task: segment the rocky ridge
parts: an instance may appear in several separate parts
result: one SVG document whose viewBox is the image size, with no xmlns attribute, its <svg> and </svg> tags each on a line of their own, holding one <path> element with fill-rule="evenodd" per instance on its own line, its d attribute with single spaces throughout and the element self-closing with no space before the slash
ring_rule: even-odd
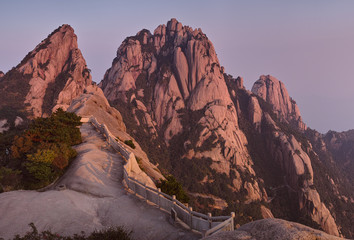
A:
<svg viewBox="0 0 354 240">
<path fill-rule="evenodd" d="M 241 224 L 252 220 L 274 216 L 301 222 L 322 229 L 331 234 L 338 235 L 345 231 L 340 227 L 346 227 L 346 236 L 352 236 L 348 227 L 348 220 L 353 213 L 345 206 L 353 202 L 353 198 L 343 192 L 342 180 L 329 173 L 329 168 L 336 169 L 334 162 L 343 160 L 343 166 L 348 166 L 351 155 L 352 134 L 330 132 L 324 135 L 312 131 L 303 123 L 296 103 L 289 95 L 283 83 L 271 76 L 261 76 L 250 92 L 243 87 L 243 78 L 235 78 L 225 73 L 218 60 L 212 44 L 200 29 L 193 29 L 173 19 L 165 25 L 159 25 L 152 35 L 148 30 L 142 30 L 135 36 L 127 38 L 118 49 L 117 55 L 100 84 L 101 89 L 91 84 L 90 71 L 77 47 L 76 36 L 70 26 L 64 25 L 56 30 L 43 41 L 17 66 L 0 79 L 0 97 L 6 97 L 0 101 L 0 131 L 7 131 L 11 125 L 18 126 L 27 118 L 24 110 L 30 111 L 32 116 L 44 116 L 60 106 L 83 116 L 92 115 L 106 124 L 117 138 L 123 140 L 132 140 L 137 147 L 131 151 L 141 159 L 141 166 L 155 181 L 164 177 L 157 169 L 158 166 L 165 174 L 171 173 L 179 179 L 193 196 L 192 203 L 197 203 L 199 210 L 215 208 L 218 214 L 238 210 L 236 222 Z M 7 106 L 11 106 L 18 110 L 11 118 L 1 118 L 9 113 Z M 337 152 L 343 152 L 345 157 L 333 158 Z M 330 156 L 328 165 L 323 164 L 326 155 Z M 325 189 L 320 183 L 327 183 Z M 326 200 L 331 194 L 331 201 Z"/>
<path fill-rule="evenodd" d="M 77 39 L 73 29 L 68 25 L 63 25 L 53 32 L 32 51 L 14 68 L 4 75 L 0 83 L 0 91 L 2 98 L 7 98 L 0 102 L 0 106 L 2 110 L 8 106 L 19 110 L 30 118 L 46 116 L 60 107 L 65 110 L 70 104 L 72 100 L 81 94 L 86 86 L 91 85 L 91 76 L 81 52 L 78 48 Z"/>
<path fill-rule="evenodd" d="M 354 130 L 349 130 L 344 132 L 338 132 L 330 131 L 323 136 L 323 140 L 329 152 L 331 152 L 334 158 L 334 161 L 345 171 L 347 176 L 351 179 L 351 182 L 354 182 L 353 172 L 354 170 Z"/>
<path fill-rule="evenodd" d="M 282 82 L 278 80 L 274 77 L 269 75 L 262 75 L 254 84 L 252 88 L 252 92 L 273 106 L 273 110 L 282 121 L 287 123 L 293 126 L 302 131 L 306 130 L 306 126 L 302 119 L 299 109 L 296 103 L 289 95 L 287 90 Z"/>
<path fill-rule="evenodd" d="M 198 191 L 210 184 L 215 188 L 219 183 L 213 183 L 218 175 L 227 176 L 229 184 L 226 191 L 233 192 L 242 192 L 248 203 L 262 201 L 267 198 L 266 192 L 258 183 L 252 166 L 253 164 L 246 147 L 247 143 L 246 137 L 239 128 L 236 108 L 229 95 L 223 74 L 223 69 L 220 65 L 213 46 L 205 34 L 199 29 L 193 29 L 188 26 L 184 26 L 174 18 L 166 24 L 158 26 L 152 35 L 148 30 L 141 30 L 136 36 L 126 38 L 117 51 L 117 57 L 113 60 L 112 67 L 108 69 L 100 85 L 106 97 L 124 116 L 128 128 L 136 139 L 143 135 L 147 136 L 149 143 L 152 139 L 160 144 L 156 147 L 169 154 L 155 157 L 156 162 L 176 175 L 181 176 L 186 167 L 193 171 L 199 171 L 197 179 L 185 179 L 183 183 L 194 185 L 189 187 L 189 191 Z M 196 166 L 201 164 L 207 166 L 200 172 Z M 242 180 L 240 175 L 249 177 Z M 140 137 L 140 144 L 145 141 Z M 164 157 L 164 162 L 158 160 Z M 151 151 L 149 157 L 154 155 Z M 147 146 L 144 150 L 149 151 Z"/>
<path fill-rule="evenodd" d="M 244 90 L 240 89 L 237 101 L 241 104 L 240 110 L 247 120 L 255 129 L 257 133 L 248 132 L 247 137 L 253 134 L 259 134 L 259 138 L 249 151 L 260 155 L 252 156 L 255 158 L 271 159 L 272 163 L 281 171 L 283 179 L 279 178 L 277 181 L 283 183 L 282 187 L 286 188 L 288 193 L 286 194 L 289 198 L 289 208 L 295 205 L 297 210 L 292 210 L 301 212 L 302 217 L 294 215 L 290 218 L 296 219 L 305 217 L 304 223 L 314 226 L 317 224 L 328 233 L 338 236 L 339 234 L 338 227 L 333 216 L 321 199 L 314 183 L 314 179 L 313 158 L 316 154 L 310 142 L 301 132 L 305 131 L 306 125 L 302 123 L 301 117 L 296 104 L 290 97 L 283 83 L 271 76 L 261 76 L 259 80 L 255 83 L 252 89 L 252 93 Z M 266 148 L 268 156 L 263 156 L 258 148 Z M 261 166 L 269 169 L 268 174 L 275 171 L 268 166 Z M 270 184 L 274 188 L 275 185 L 270 183 L 270 181 L 266 181 L 266 185 Z M 263 141 L 263 146 L 258 145 L 260 141 Z M 256 172 L 261 176 L 263 174 Z"/>
<path fill-rule="evenodd" d="M 165 178 L 157 169 L 157 167 L 150 162 L 145 152 L 141 148 L 138 142 L 135 141 L 126 131 L 126 127 L 124 123 L 121 115 L 119 111 L 114 108 L 110 106 L 101 89 L 95 85 L 91 85 L 86 87 L 83 94 L 73 100 L 67 111 L 72 112 L 82 117 L 88 117 L 92 116 L 96 118 L 99 123 L 104 123 L 107 127 L 117 138 L 117 140 L 123 142 L 127 140 L 132 140 L 136 148 L 133 149 L 127 145 L 126 147 L 140 160 L 139 165 L 151 178 L 157 181 Z"/>
<path fill-rule="evenodd" d="M 320 228 L 333 235 L 340 235 L 333 213 L 322 200 L 313 181 L 318 179 L 312 166 L 316 153 L 304 135 L 307 128 L 303 122 L 296 102 L 290 97 L 283 83 L 272 76 L 261 76 L 252 88 L 252 92 L 245 90 L 241 76 L 235 79 L 225 73 L 218 60 L 213 45 L 201 30 L 184 26 L 175 19 L 171 19 L 167 24 L 158 26 L 153 34 L 146 30 L 142 30 L 135 36 L 126 38 L 118 49 L 116 57 L 99 85 L 110 103 L 122 113 L 129 133 L 137 139 L 152 160 L 160 165 L 161 170 L 176 176 L 199 202 L 207 202 L 204 207 L 213 207 L 227 211 L 236 207 L 250 220 L 272 215 L 269 206 L 275 216 L 287 218 Z M 227 206 L 216 206 L 213 199 L 227 200 Z M 259 209 L 259 213 L 249 213 L 249 208 Z M 279 204 L 288 212 L 283 215 Z M 151 149 L 151 138 L 156 143 Z M 203 199 L 199 196 L 210 196 Z M 188 175 L 195 175 L 193 179 Z"/>
</svg>

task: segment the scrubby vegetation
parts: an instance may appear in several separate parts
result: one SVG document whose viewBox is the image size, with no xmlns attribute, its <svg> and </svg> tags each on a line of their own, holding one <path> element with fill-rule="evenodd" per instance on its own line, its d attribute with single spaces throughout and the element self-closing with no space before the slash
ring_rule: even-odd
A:
<svg viewBox="0 0 354 240">
<path fill-rule="evenodd" d="M 81 143 L 82 140 L 80 130 L 76 127 L 81 125 L 80 118 L 73 113 L 66 112 L 59 108 L 51 117 L 45 118 L 38 118 L 31 122 L 28 128 L 20 132 L 15 131 L 15 136 L 11 131 L 0 136 L 0 140 L 2 149 L 6 148 L 7 153 L 3 154 L 1 159 L 0 178 L 0 191 L 6 191 L 13 190 L 22 188 L 27 189 L 36 189 L 44 187 L 53 181 L 63 173 L 65 169 L 69 164 L 71 159 L 75 157 L 77 153 L 71 146 Z"/>
<path fill-rule="evenodd" d="M 24 236 L 16 235 L 12 240 L 132 240 L 131 235 L 132 232 L 129 232 L 122 227 L 112 227 L 108 228 L 98 231 L 97 230 L 93 232 L 88 236 L 83 232 L 80 234 L 76 234 L 72 236 L 60 236 L 59 234 L 48 231 L 39 232 L 33 223 L 28 224 L 32 229 L 31 231 L 26 233 Z"/>
<path fill-rule="evenodd" d="M 24 104 L 25 98 L 30 88 L 29 82 L 33 75 L 29 74 L 24 74 L 18 71 L 18 70 L 14 68 L 9 71 L 6 74 L 1 80 L 0 85 L 0 108 L 7 107 L 11 109 L 19 110 L 24 111 L 25 106 Z"/>
<path fill-rule="evenodd" d="M 189 198 L 182 186 L 172 175 L 168 175 L 170 176 L 166 176 L 166 180 L 162 180 L 162 178 L 159 183 L 156 184 L 157 187 L 162 189 L 161 190 L 161 191 L 169 195 L 175 195 L 177 199 L 178 200 L 184 203 L 188 203 L 189 202 Z"/>
<path fill-rule="evenodd" d="M 136 147 L 134 144 L 132 140 L 125 140 L 124 143 L 133 149 L 137 148 Z"/>
</svg>

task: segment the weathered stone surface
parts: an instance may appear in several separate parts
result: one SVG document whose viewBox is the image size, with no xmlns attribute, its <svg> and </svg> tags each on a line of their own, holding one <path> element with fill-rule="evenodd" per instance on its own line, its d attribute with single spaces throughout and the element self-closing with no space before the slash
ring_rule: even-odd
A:
<svg viewBox="0 0 354 240">
<path fill-rule="evenodd" d="M 46 39 L 41 42 L 30 54 L 30 58 L 18 66 L 19 71 L 25 74 L 31 74 L 32 77 L 29 83 L 31 87 L 26 97 L 25 103 L 29 104 L 28 110 L 32 111 L 34 117 L 38 117 L 55 110 L 60 107 L 65 110 L 70 104 L 72 99 L 80 95 L 85 87 L 91 83 L 91 77 L 85 61 L 77 44 L 77 37 L 74 33 L 74 30 L 68 25 L 63 25 L 55 31 Z M 45 102 L 48 106 L 43 106 Z"/>
<path fill-rule="evenodd" d="M 249 112 L 249 119 L 257 131 L 260 131 L 262 116 L 262 110 L 256 97 L 251 97 L 250 100 L 248 112 Z"/>
<path fill-rule="evenodd" d="M 243 77 L 240 77 L 240 76 L 236 78 L 236 81 L 237 87 L 241 89 L 242 88 L 244 88 L 243 82 L 243 80 L 244 82 Z"/>
<path fill-rule="evenodd" d="M 300 209 L 315 222 L 331 234 L 338 235 L 337 227 L 333 217 L 320 199 L 313 185 L 313 171 L 309 155 L 312 146 L 297 139 L 298 135 L 288 132 L 282 124 L 277 125 L 279 120 L 294 127 L 302 132 L 306 130 L 306 126 L 302 121 L 297 105 L 289 95 L 283 83 L 270 76 L 261 76 L 252 89 L 253 94 L 244 89 L 242 77 L 236 79 L 224 73 L 224 69 L 220 65 L 212 44 L 201 30 L 182 25 L 177 20 L 173 19 L 165 25 L 159 25 L 152 34 L 146 30 L 139 32 L 136 36 L 127 38 L 118 49 L 117 55 L 100 85 L 108 99 L 123 113 L 129 117 L 131 130 L 137 138 L 145 134 L 154 143 L 161 139 L 167 147 L 167 151 L 178 155 L 178 160 L 198 161 L 203 159 L 211 160 L 209 168 L 218 173 L 230 178 L 228 186 L 232 191 L 245 194 L 242 204 L 250 204 L 256 201 L 267 201 L 268 197 L 263 181 L 254 170 L 254 163 L 248 151 L 249 147 L 247 139 L 240 127 L 248 134 L 260 134 L 271 159 L 260 159 L 264 161 L 273 161 L 278 166 L 285 182 L 278 183 L 293 193 Z M 201 184 L 212 183 L 216 178 L 212 175 L 207 175 L 202 179 Z M 264 207 L 260 209 L 264 217 L 271 217 L 273 213 Z M 153 148 L 160 149 L 163 145 L 155 144 Z"/>
<path fill-rule="evenodd" d="M 314 166 L 315 174 L 317 169 L 322 171 L 326 168 L 326 173 L 319 176 L 317 182 L 321 182 L 321 185 L 327 187 L 321 187 L 318 189 L 321 199 L 326 198 L 326 205 L 331 214 L 335 217 L 335 221 L 340 229 L 340 233 L 349 238 L 353 238 L 354 232 L 351 221 L 352 217 L 347 217 L 353 215 L 354 209 L 354 187 L 353 185 L 354 177 L 353 173 L 354 169 L 354 163 L 353 159 L 354 153 L 354 131 L 352 130 L 341 132 L 330 131 L 324 135 L 315 130 L 309 129 L 306 132 L 306 136 L 311 142 L 312 148 L 316 153 L 313 163 L 321 163 L 320 166 Z M 346 210 L 343 210 L 344 205 Z M 311 203 L 308 203 L 311 207 Z"/>
<path fill-rule="evenodd" d="M 81 52 L 78 48 L 77 39 L 73 29 L 68 25 L 63 25 L 52 33 L 24 58 L 18 66 L 7 73 L 2 79 L 6 78 L 6 82 L 2 80 L 0 85 L 1 94 L 6 94 L 10 97 L 16 94 L 17 98 L 12 101 L 19 105 L 18 101 L 23 101 L 22 104 L 28 112 L 30 118 L 46 116 L 60 107 L 65 110 L 70 104 L 73 99 L 80 95 L 85 87 L 91 84 L 91 76 Z M 16 85 L 24 85 L 14 89 L 9 89 L 12 84 L 16 84 L 17 81 L 21 81 Z"/>
<path fill-rule="evenodd" d="M 261 214 L 264 219 L 270 218 L 274 218 L 274 217 L 270 209 L 262 205 L 261 208 Z"/>
<path fill-rule="evenodd" d="M 339 236 L 338 228 L 333 217 L 326 206 L 323 204 L 317 191 L 313 189 L 313 171 L 310 158 L 305 150 L 304 143 L 300 143 L 293 135 L 288 135 L 281 130 L 271 118 L 268 113 L 265 120 L 272 130 L 273 128 L 272 137 L 269 136 L 267 140 L 270 147 L 270 151 L 274 159 L 281 167 L 285 174 L 285 185 L 292 191 L 297 193 L 300 211 L 302 208 L 313 221 L 317 223 L 328 233 L 334 235 Z"/>
<path fill-rule="evenodd" d="M 0 81 L 1 79 L 4 75 L 4 74 L 1 70 L 0 73 Z"/>
<path fill-rule="evenodd" d="M 320 138 L 319 138 L 321 142 L 328 150 L 333 156 L 333 160 L 346 172 L 350 182 L 354 182 L 354 175 L 352 174 L 354 170 L 354 130 L 350 130 L 343 132 L 338 132 L 330 131 Z"/>
<path fill-rule="evenodd" d="M 341 238 L 329 235 L 324 232 L 310 228 L 301 224 L 296 223 L 279 219 L 265 219 L 261 220 L 258 220 L 244 225 L 232 232 L 221 232 L 202 239 L 209 240 L 295 240 L 293 239 L 302 240 L 311 240 L 315 239 L 320 240 L 339 240 L 343 238 Z"/>
<path fill-rule="evenodd" d="M 141 148 L 139 144 L 126 132 L 126 127 L 124 123 L 121 115 L 119 111 L 115 108 L 111 107 L 100 88 L 94 85 L 91 85 L 86 87 L 83 94 L 73 100 L 70 106 L 67 110 L 70 112 L 73 112 L 82 117 L 88 117 L 92 116 L 96 118 L 100 123 L 104 123 L 111 132 L 119 139 L 123 142 L 126 140 L 133 140 L 134 144 L 137 147 L 134 149 L 130 149 L 141 161 L 141 167 L 145 169 L 149 176 L 156 180 L 164 179 L 163 175 L 158 171 L 155 165 L 150 162 L 145 152 Z"/>
<path fill-rule="evenodd" d="M 301 117 L 300 112 L 296 103 L 289 95 L 287 90 L 282 82 L 278 80 L 274 77 L 269 75 L 262 75 L 259 80 L 255 82 L 252 88 L 252 92 L 260 97 L 264 100 L 272 105 L 275 112 L 280 119 L 285 122 L 289 123 L 297 128 L 302 131 L 306 130 L 306 126 L 303 122 Z"/>
<path fill-rule="evenodd" d="M 4 119 L 0 120 L 0 133 L 7 131 L 9 129 L 8 124 L 8 123 L 7 119 Z"/>
<path fill-rule="evenodd" d="M 114 131 L 127 131 L 121 115 L 116 109 L 110 106 L 102 91 L 99 87 L 93 85 L 85 88 L 85 92 L 81 95 L 73 100 L 70 106 L 67 110 L 70 112 L 73 112 L 82 117 L 88 117 L 93 116 L 100 122 L 106 124 L 109 129 L 114 129 Z"/>
<path fill-rule="evenodd" d="M 193 159 L 207 158 L 213 160 L 210 167 L 220 173 L 224 173 L 229 176 L 232 165 L 238 165 L 240 172 L 246 171 L 254 175 L 253 164 L 246 147 L 247 140 L 243 132 L 239 129 L 236 109 L 228 93 L 228 89 L 224 79 L 223 70 L 220 65 L 213 45 L 201 30 L 182 25 L 176 19 L 172 19 L 165 25 L 161 25 L 156 28 L 153 35 L 149 33 L 143 36 L 140 31 L 135 37 L 128 37 L 118 49 L 116 57 L 100 85 L 107 99 L 122 106 L 121 111 L 130 111 L 137 126 L 144 128 L 144 132 L 150 134 L 151 139 L 163 139 L 166 145 L 175 149 L 177 145 L 170 146 L 171 140 L 186 135 L 182 143 L 185 147 L 185 153 L 181 152 L 182 158 Z M 262 199 L 262 191 L 257 184 L 253 184 L 248 197 L 250 202 Z M 244 187 L 244 182 L 240 185 L 239 180 L 234 180 L 236 186 L 229 186 L 239 190 Z M 193 126 L 184 121 L 191 118 L 195 121 Z M 204 149 L 208 142 L 212 142 L 212 147 Z M 238 81 L 239 87 L 243 85 L 241 77 Z M 123 108 L 124 105 L 133 107 Z M 260 116 L 256 116 L 257 121 Z"/>
</svg>

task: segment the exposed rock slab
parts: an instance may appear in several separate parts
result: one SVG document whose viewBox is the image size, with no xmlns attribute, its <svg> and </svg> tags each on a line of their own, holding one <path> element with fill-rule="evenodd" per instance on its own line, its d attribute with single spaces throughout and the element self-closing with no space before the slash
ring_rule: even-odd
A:
<svg viewBox="0 0 354 240">
<path fill-rule="evenodd" d="M 244 225 L 232 232 L 222 232 L 202 239 L 209 240 L 311 240 L 315 239 L 320 240 L 338 240 L 343 239 L 325 233 L 321 231 L 310 228 L 304 225 L 279 219 L 265 219 L 261 220 L 258 220 Z"/>
<path fill-rule="evenodd" d="M 0 237 L 9 238 L 17 233 L 24 234 L 30 229 L 28 224 L 33 222 L 40 231 L 49 230 L 64 235 L 78 234 L 82 231 L 89 233 L 97 229 L 113 226 L 124 226 L 129 230 L 133 230 L 132 238 L 137 239 L 198 239 L 198 235 L 184 229 L 174 226 L 168 222 L 169 216 L 158 209 L 149 205 L 126 192 L 122 184 L 124 160 L 110 148 L 99 133 L 89 124 L 84 124 L 81 128 L 84 142 L 76 147 L 79 155 L 66 174 L 62 177 L 61 181 L 50 190 L 44 192 L 28 191 L 14 191 L 0 194 L 0 211 L 2 215 L 0 219 Z M 66 189 L 62 190 L 56 190 L 59 185 L 65 185 Z"/>
<path fill-rule="evenodd" d="M 141 160 L 140 164 L 143 169 L 147 172 L 149 176 L 156 180 L 164 179 L 163 175 L 158 171 L 156 166 L 150 162 L 145 152 L 141 148 L 139 144 L 126 132 L 126 127 L 124 123 L 121 115 L 119 111 L 115 108 L 111 107 L 100 88 L 94 85 L 89 85 L 91 86 L 86 87 L 83 94 L 72 101 L 71 105 L 68 109 L 69 112 L 73 112 L 82 117 L 88 117 L 92 116 L 96 118 L 100 123 L 104 123 L 113 134 L 119 139 L 123 142 L 126 140 L 133 140 L 134 144 L 137 148 L 133 149 L 128 146 L 125 146 L 128 148 Z"/>
</svg>

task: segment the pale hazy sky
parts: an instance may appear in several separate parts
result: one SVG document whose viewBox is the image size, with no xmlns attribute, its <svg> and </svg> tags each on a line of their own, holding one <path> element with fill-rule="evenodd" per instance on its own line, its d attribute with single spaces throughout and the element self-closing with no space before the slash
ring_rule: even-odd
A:
<svg viewBox="0 0 354 240">
<path fill-rule="evenodd" d="M 0 0 L 0 70 L 5 72 L 18 64 L 27 53 L 56 28 L 64 23 L 70 24 L 78 36 L 79 45 L 96 82 L 100 82 L 105 72 L 111 65 L 117 49 L 125 37 L 134 35 L 143 28 L 153 31 L 159 24 L 166 24 L 169 19 L 175 18 L 183 24 L 202 29 L 213 43 L 221 63 L 225 68 L 226 72 L 236 77 L 243 76 L 246 88 L 250 89 L 261 74 L 270 74 L 284 82 L 290 94 L 298 104 L 304 120 L 307 125 L 324 133 L 330 129 L 338 131 L 354 129 L 354 0 L 260 0 L 228 1 L 224 0 L 152 1 L 141 1 L 127 0 L 123 1 L 55 0 L 21 0 Z"/>
</svg>

